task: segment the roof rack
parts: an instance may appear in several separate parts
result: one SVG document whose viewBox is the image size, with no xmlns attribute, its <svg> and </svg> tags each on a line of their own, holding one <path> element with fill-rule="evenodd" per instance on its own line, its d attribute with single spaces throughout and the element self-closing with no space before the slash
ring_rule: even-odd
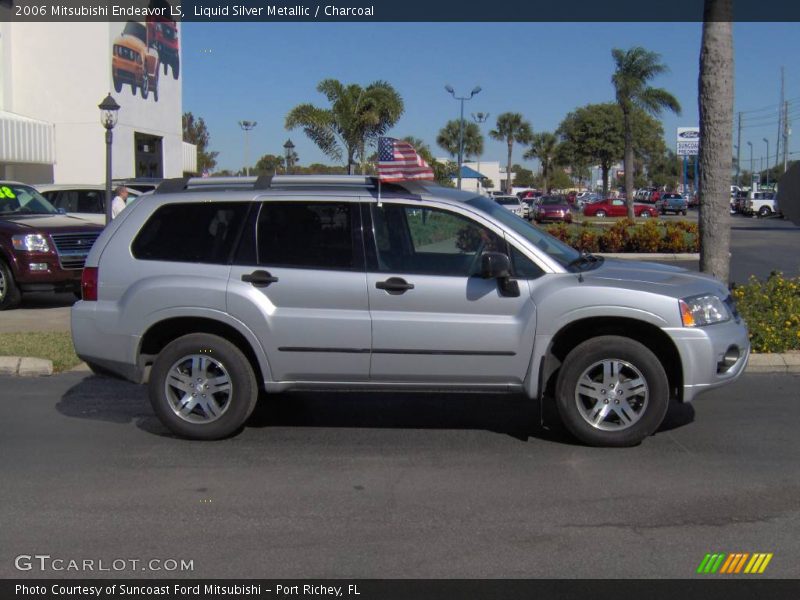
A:
<svg viewBox="0 0 800 600">
<path fill-rule="evenodd" d="M 155 189 L 154 194 L 176 193 L 204 189 L 233 190 L 262 190 L 279 188 L 302 187 L 360 187 L 377 190 L 379 186 L 378 178 L 373 176 L 345 175 L 283 175 L 269 176 L 264 175 L 256 177 L 187 177 L 166 179 Z M 432 182 L 412 181 L 402 182 L 382 183 L 380 188 L 388 192 L 397 191 L 415 194 L 427 193 L 429 185 L 437 185 Z"/>
</svg>

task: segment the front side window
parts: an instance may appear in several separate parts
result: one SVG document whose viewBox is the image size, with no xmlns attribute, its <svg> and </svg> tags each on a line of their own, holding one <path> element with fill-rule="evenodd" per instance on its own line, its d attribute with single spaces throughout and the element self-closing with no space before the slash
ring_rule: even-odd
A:
<svg viewBox="0 0 800 600">
<path fill-rule="evenodd" d="M 354 204 L 344 202 L 302 202 L 267 202 L 262 205 L 257 227 L 257 252 L 259 265 L 311 269 L 355 270 L 363 268 L 357 248 L 354 222 Z"/>
<path fill-rule="evenodd" d="M 485 252 L 508 252 L 503 239 L 485 227 L 461 215 L 431 208 L 402 205 L 383 204 L 372 208 L 373 224 L 379 271 L 467 277 L 480 273 L 481 254 Z"/>
<path fill-rule="evenodd" d="M 132 245 L 133 256 L 138 259 L 197 263 L 224 264 L 228 263 L 249 206 L 248 202 L 198 202 L 163 205 L 153 213 L 137 235 Z"/>
<path fill-rule="evenodd" d="M 36 190 L 29 186 L 24 185 L 7 183 L 8 184 L 0 184 L 0 215 L 5 216 L 13 216 L 33 214 L 57 214 L 57 211 L 49 201 Z"/>
</svg>

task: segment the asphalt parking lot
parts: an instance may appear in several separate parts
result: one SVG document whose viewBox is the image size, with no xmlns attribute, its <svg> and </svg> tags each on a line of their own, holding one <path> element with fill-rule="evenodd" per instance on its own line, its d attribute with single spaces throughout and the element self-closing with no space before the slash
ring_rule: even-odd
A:
<svg viewBox="0 0 800 600">
<path fill-rule="evenodd" d="M 663 429 L 636 449 L 595 449 L 577 445 L 557 427 L 542 429 L 537 405 L 517 396 L 464 395 L 288 394 L 265 398 L 242 434 L 222 442 L 190 442 L 172 438 L 153 416 L 143 387 L 111 379 L 73 373 L 40 380 L 0 378 L 0 411 L 2 456 L 0 577 L 101 576 L 93 573 L 16 571 L 15 555 L 41 553 L 68 559 L 193 559 L 194 572 L 167 574 L 181 577 L 367 578 L 691 577 L 708 552 L 771 552 L 775 555 L 763 577 L 800 577 L 800 418 L 800 376 L 746 375 L 736 384 L 700 397 L 693 406 L 674 406 Z M 164 572 L 122 572 L 114 576 L 164 577 Z"/>
</svg>

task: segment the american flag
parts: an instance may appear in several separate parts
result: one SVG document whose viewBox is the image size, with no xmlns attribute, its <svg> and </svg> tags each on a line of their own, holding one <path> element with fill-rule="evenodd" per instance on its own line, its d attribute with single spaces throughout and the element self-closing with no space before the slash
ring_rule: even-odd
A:
<svg viewBox="0 0 800 600">
<path fill-rule="evenodd" d="M 434 175 L 432 169 L 417 153 L 412 145 L 407 142 L 393 138 L 381 137 L 378 142 L 378 173 L 380 181 L 388 182 L 410 180 L 434 180 Z"/>
</svg>

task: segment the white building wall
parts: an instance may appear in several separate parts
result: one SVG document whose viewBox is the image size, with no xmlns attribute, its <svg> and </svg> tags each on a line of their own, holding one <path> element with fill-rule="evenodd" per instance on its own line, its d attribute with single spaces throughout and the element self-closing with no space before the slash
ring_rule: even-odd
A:
<svg viewBox="0 0 800 600">
<path fill-rule="evenodd" d="M 113 131 L 113 178 L 122 178 L 135 176 L 135 156 L 134 131 L 162 137 L 163 177 L 182 176 L 184 163 L 181 120 L 182 108 L 181 80 L 173 78 L 171 68 L 166 76 L 159 68 L 159 101 L 155 102 L 152 91 L 148 99 L 132 95 L 130 85 L 125 85 L 119 93 L 114 92 L 111 71 L 113 41 L 121 32 L 125 23 L 31 23 L 0 23 L 0 92 L 0 109 L 55 124 L 55 160 L 52 170 L 55 183 L 102 183 L 105 179 L 105 151 L 104 130 L 99 121 L 100 112 L 97 106 L 110 91 L 120 106 L 118 125 Z M 179 41 L 182 32 L 178 23 Z"/>
</svg>

